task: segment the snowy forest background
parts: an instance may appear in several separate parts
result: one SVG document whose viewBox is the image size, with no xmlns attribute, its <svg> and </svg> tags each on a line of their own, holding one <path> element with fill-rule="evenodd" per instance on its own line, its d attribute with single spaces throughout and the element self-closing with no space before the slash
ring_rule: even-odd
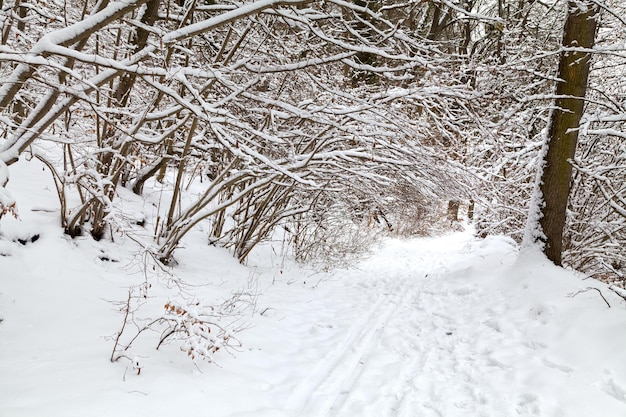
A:
<svg viewBox="0 0 626 417">
<path fill-rule="evenodd" d="M 568 52 L 561 44 L 567 8 L 596 8 L 599 14 L 591 72 L 579 135 L 564 235 L 563 264 L 601 279 L 620 282 L 624 279 L 626 195 L 624 184 L 624 119 L 625 6 L 621 1 L 466 0 L 398 1 L 270 1 L 236 2 L 143 0 L 115 2 L 23 1 L 1 3 L 0 170 L 0 207 L 3 215 L 18 215 L 19 206 L 10 195 L 9 168 L 21 156 L 43 160 L 54 179 L 59 197 L 60 225 L 70 236 L 90 234 L 96 239 L 114 239 L 116 234 L 132 235 L 157 262 L 171 265 L 183 237 L 200 223 L 207 224 L 208 243 L 228 247 L 242 263 L 255 245 L 267 239 L 282 238 L 300 261 L 336 260 L 364 246 L 373 225 L 381 232 L 403 235 L 424 234 L 449 225 L 445 212 L 454 219 L 463 206 L 481 235 L 503 233 L 521 242 L 535 179 L 536 168 L 554 100 L 559 56 Z M 122 203 L 131 193 L 155 205 L 154 215 L 126 212 Z M 201 190 L 189 197 L 188 188 L 199 181 Z"/>
<path fill-rule="evenodd" d="M 426 235 L 456 227 L 454 220 L 465 215 L 475 224 L 478 235 L 504 234 L 521 243 L 554 104 L 560 56 L 581 52 L 561 46 L 567 10 L 598 10 L 595 42 L 591 70 L 580 127 L 563 240 L 563 264 L 609 283 L 624 286 L 626 233 L 625 136 L 626 5 L 620 0 L 515 0 L 343 1 L 266 0 L 241 2 L 134 0 L 120 1 L 2 1 L 0 53 L 0 213 L 19 217 L 19 203 L 11 195 L 10 167 L 21 158 L 42 160 L 54 180 L 58 197 L 59 226 L 70 236 L 91 235 L 95 240 L 129 237 L 141 248 L 146 265 L 175 266 L 176 252 L 190 231 L 202 226 L 209 244 L 226 247 L 243 263 L 256 245 L 267 240 L 278 240 L 300 261 L 338 265 L 382 234 L 401 236 Z M 142 201 L 151 209 L 138 212 L 124 201 Z"/>
</svg>

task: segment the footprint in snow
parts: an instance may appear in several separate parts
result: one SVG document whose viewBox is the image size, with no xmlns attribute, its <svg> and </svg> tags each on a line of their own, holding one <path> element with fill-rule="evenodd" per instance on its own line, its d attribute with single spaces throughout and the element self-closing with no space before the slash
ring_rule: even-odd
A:
<svg viewBox="0 0 626 417">
<path fill-rule="evenodd" d="M 566 365 L 562 364 L 560 364 L 547 358 L 543 358 L 542 363 L 546 366 L 560 371 L 568 374 L 573 372 L 575 370 L 574 369 Z"/>
<path fill-rule="evenodd" d="M 612 378 L 607 370 L 607 377 L 602 384 L 602 389 L 609 395 L 621 402 L 626 404 L 626 388 L 622 385 L 618 383 Z"/>
</svg>

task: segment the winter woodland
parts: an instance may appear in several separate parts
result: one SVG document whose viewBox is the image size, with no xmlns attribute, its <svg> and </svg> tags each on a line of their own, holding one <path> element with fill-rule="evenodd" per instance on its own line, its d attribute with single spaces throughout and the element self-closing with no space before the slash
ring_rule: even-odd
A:
<svg viewBox="0 0 626 417">
<path fill-rule="evenodd" d="M 626 37 L 626 3 L 621 0 L 203 0 L 0 0 L 0 241 L 10 239 L 5 223 L 25 216 L 27 205 L 21 204 L 23 166 L 36 166 L 50 183 L 56 202 L 32 210 L 52 213 L 49 221 L 71 241 L 88 239 L 100 245 L 132 245 L 134 269 L 145 278 L 114 303 L 120 327 L 108 342 L 111 362 L 126 362 L 136 375 L 142 372 L 132 346 L 147 338 L 156 349 L 173 341 L 194 361 L 213 358 L 217 352 L 239 350 L 245 326 L 223 324 L 224 318 L 239 317 L 254 301 L 256 290 L 236 291 L 223 304 L 206 306 L 185 288 L 176 271 L 194 261 L 181 251 L 193 243 L 211 251 L 222 247 L 244 266 L 256 250 L 269 242 L 285 257 L 324 271 L 349 265 L 381 239 L 439 235 L 471 225 L 477 238 L 502 235 L 529 252 L 542 251 L 551 262 L 603 282 L 619 294 L 626 285 Z M 167 288 L 164 305 L 151 305 L 150 296 L 156 286 Z M 35 231 L 21 240 L 37 240 Z"/>
</svg>

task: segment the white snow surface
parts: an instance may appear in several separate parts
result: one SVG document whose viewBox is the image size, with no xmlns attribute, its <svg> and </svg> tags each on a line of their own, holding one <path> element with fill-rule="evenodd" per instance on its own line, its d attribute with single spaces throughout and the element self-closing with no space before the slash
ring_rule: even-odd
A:
<svg viewBox="0 0 626 417">
<path fill-rule="evenodd" d="M 556 267 L 535 253 L 518 260 L 518 247 L 506 237 L 473 238 L 471 231 L 434 238 L 388 240 L 352 268 L 320 273 L 296 264 L 280 254 L 280 246 L 265 245 L 254 252 L 245 267 L 237 263 L 226 250 L 208 246 L 202 233 L 191 234 L 177 255 L 176 282 L 157 270 L 141 273 L 141 254 L 131 240 L 117 235 L 115 242 L 65 237 L 58 225 L 54 190 L 47 173 L 24 161 L 12 166 L 9 186 L 18 203 L 20 219 L 2 218 L 0 230 L 0 416 L 121 417 L 184 415 L 249 417 L 290 416 L 429 417 L 588 416 L 617 417 L 626 415 L 626 303 L 605 285 Z M 147 278 L 151 284 L 139 315 L 157 315 L 179 285 L 189 297 L 217 304 L 235 291 L 257 294 L 246 313 L 237 319 L 248 328 L 236 335 L 243 346 L 232 354 L 218 351 L 215 364 L 191 361 L 174 342 L 155 350 L 157 335 L 146 334 L 129 353 L 142 366 L 139 375 L 128 360 L 109 362 L 114 337 L 123 319 L 116 302 L 125 300 L 129 286 L 140 286 Z M 577 293 L 590 287 L 597 288 L 611 305 L 609 309 L 597 290 Z M 136 206 L 136 213 L 146 213 L 151 207 Z"/>
</svg>

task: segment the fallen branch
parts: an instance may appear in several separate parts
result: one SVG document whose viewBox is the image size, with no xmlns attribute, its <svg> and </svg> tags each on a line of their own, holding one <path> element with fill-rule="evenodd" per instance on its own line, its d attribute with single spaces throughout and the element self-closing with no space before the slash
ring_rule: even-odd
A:
<svg viewBox="0 0 626 417">
<path fill-rule="evenodd" d="M 602 293 L 601 290 L 595 287 L 587 287 L 586 289 L 577 291 L 576 293 L 570 295 L 572 298 L 579 294 L 592 290 L 594 290 L 598 292 L 602 298 L 609 308 L 611 308 L 611 306 Z"/>
</svg>

